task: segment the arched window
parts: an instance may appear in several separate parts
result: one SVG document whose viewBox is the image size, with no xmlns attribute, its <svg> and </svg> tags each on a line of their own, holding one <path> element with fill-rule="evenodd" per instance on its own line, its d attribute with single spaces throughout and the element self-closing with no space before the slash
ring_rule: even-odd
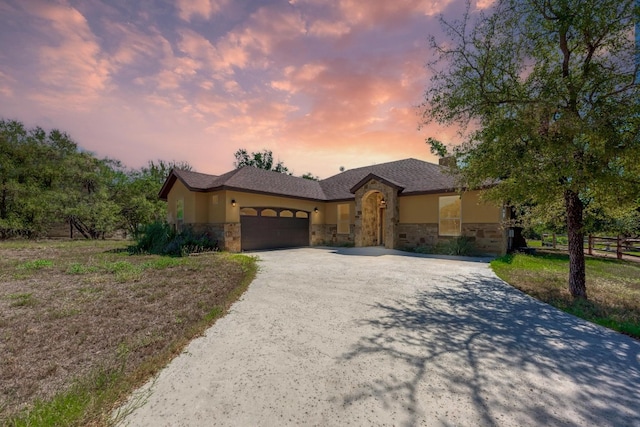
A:
<svg viewBox="0 0 640 427">
<path fill-rule="evenodd" d="M 241 208 L 240 211 L 240 215 L 245 216 L 257 216 L 257 210 L 252 208 Z"/>
</svg>

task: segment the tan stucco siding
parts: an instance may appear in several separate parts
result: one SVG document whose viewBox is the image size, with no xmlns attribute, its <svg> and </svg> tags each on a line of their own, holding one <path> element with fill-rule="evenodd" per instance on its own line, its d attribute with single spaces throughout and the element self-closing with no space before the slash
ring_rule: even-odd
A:
<svg viewBox="0 0 640 427">
<path fill-rule="evenodd" d="M 311 220 L 311 224 L 319 224 L 323 223 L 324 212 L 325 208 L 322 202 L 303 200 L 291 198 L 248 193 L 232 191 L 225 191 L 226 223 L 235 223 L 240 221 L 240 208 L 245 207 L 264 207 L 287 208 L 309 212 L 309 217 Z M 236 205 L 234 208 L 231 203 L 232 199 L 236 201 Z M 319 212 L 315 214 L 314 210 L 317 206 Z"/>
<path fill-rule="evenodd" d="M 441 194 L 429 194 L 427 195 L 409 196 L 399 197 L 399 222 L 402 224 L 415 224 L 438 223 L 438 198 Z"/>
<path fill-rule="evenodd" d="M 500 207 L 490 203 L 480 201 L 480 191 L 470 191 L 463 193 L 462 201 L 462 219 L 463 223 L 497 223 L 501 222 L 502 211 Z"/>
<path fill-rule="evenodd" d="M 176 209 L 178 200 L 182 199 L 184 202 L 184 223 L 194 223 L 196 218 L 195 209 L 195 194 L 186 188 L 180 180 L 176 180 L 167 197 L 167 213 L 168 217 L 167 219 L 169 223 L 175 223 L 177 219 L 177 214 Z"/>
<path fill-rule="evenodd" d="M 224 223 L 225 221 L 226 209 L 225 196 L 223 191 L 218 191 L 216 192 L 202 193 L 206 200 L 203 201 L 203 205 L 206 205 L 208 208 L 208 214 L 207 218 L 209 223 Z"/>
<path fill-rule="evenodd" d="M 194 222 L 199 224 L 203 223 L 207 223 L 209 219 L 209 208 L 210 194 L 206 193 L 194 193 Z"/>
<path fill-rule="evenodd" d="M 348 204 L 349 208 L 350 220 L 349 219 L 350 224 L 354 224 L 356 212 L 355 211 L 355 201 L 344 201 L 340 202 L 329 202 L 324 204 L 324 224 L 338 224 L 338 205 L 343 204 Z"/>
<path fill-rule="evenodd" d="M 440 194 L 434 194 L 399 197 L 400 209 L 400 224 L 417 224 L 438 223 L 439 219 L 439 197 L 444 196 L 456 195 L 458 193 L 444 193 Z M 501 219 L 501 209 L 493 204 L 480 201 L 480 191 L 470 191 L 462 194 L 462 203 L 461 214 L 463 223 L 498 223 Z"/>
</svg>

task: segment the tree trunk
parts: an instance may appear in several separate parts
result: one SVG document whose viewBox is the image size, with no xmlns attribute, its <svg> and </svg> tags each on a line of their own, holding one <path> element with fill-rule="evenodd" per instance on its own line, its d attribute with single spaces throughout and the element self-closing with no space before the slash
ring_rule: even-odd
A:
<svg viewBox="0 0 640 427">
<path fill-rule="evenodd" d="M 570 190 L 565 190 L 565 203 L 567 218 L 569 264 L 569 291 L 574 298 L 582 298 L 587 299 L 585 266 L 584 245 L 583 218 L 583 205 L 577 193 Z"/>
</svg>

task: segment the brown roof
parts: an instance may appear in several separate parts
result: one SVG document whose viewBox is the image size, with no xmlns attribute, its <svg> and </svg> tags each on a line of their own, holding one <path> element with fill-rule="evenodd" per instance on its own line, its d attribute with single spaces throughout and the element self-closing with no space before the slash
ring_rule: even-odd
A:
<svg viewBox="0 0 640 427">
<path fill-rule="evenodd" d="M 454 177 L 446 174 L 446 167 L 411 158 L 402 160 L 354 169 L 349 170 L 320 181 L 327 199 L 332 200 L 350 199 L 354 197 L 351 190 L 371 173 L 387 182 L 393 183 L 397 187 L 404 187 L 401 194 L 440 192 L 453 190 L 456 186 Z"/>
<path fill-rule="evenodd" d="M 226 189 L 284 196 L 321 201 L 346 200 L 355 198 L 352 190 L 358 188 L 371 178 L 391 184 L 404 194 L 452 191 L 456 187 L 454 178 L 444 173 L 445 167 L 415 159 L 406 159 L 398 161 L 386 163 L 349 170 L 321 181 L 315 181 L 251 167 L 245 167 L 233 170 L 220 176 L 210 175 L 176 169 L 171 172 L 159 194 L 160 199 L 166 200 L 169 191 L 178 178 L 189 190 L 202 192 Z"/>
</svg>

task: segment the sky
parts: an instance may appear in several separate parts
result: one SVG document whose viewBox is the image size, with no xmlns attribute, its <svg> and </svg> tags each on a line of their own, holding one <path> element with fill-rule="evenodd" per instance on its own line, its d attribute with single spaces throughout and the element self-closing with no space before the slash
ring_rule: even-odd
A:
<svg viewBox="0 0 640 427">
<path fill-rule="evenodd" d="M 421 101 L 430 77 L 425 65 L 432 57 L 428 42 L 429 35 L 440 37 L 439 15 L 451 20 L 463 16 L 465 0 L 139 0 L 0 0 L 0 118 L 19 120 L 29 127 L 64 130 L 83 148 L 100 157 L 116 158 L 131 168 L 138 168 L 153 160 L 188 162 L 195 171 L 217 175 L 232 170 L 235 150 L 259 151 L 267 148 L 297 176 L 309 172 L 324 179 L 339 172 L 340 166 L 348 169 L 412 157 L 437 163 L 424 140 L 432 136 L 446 143 L 458 143 L 457 129 L 428 125 L 419 130 Z M 472 10 L 489 7 L 492 0 L 471 0 Z"/>
</svg>

